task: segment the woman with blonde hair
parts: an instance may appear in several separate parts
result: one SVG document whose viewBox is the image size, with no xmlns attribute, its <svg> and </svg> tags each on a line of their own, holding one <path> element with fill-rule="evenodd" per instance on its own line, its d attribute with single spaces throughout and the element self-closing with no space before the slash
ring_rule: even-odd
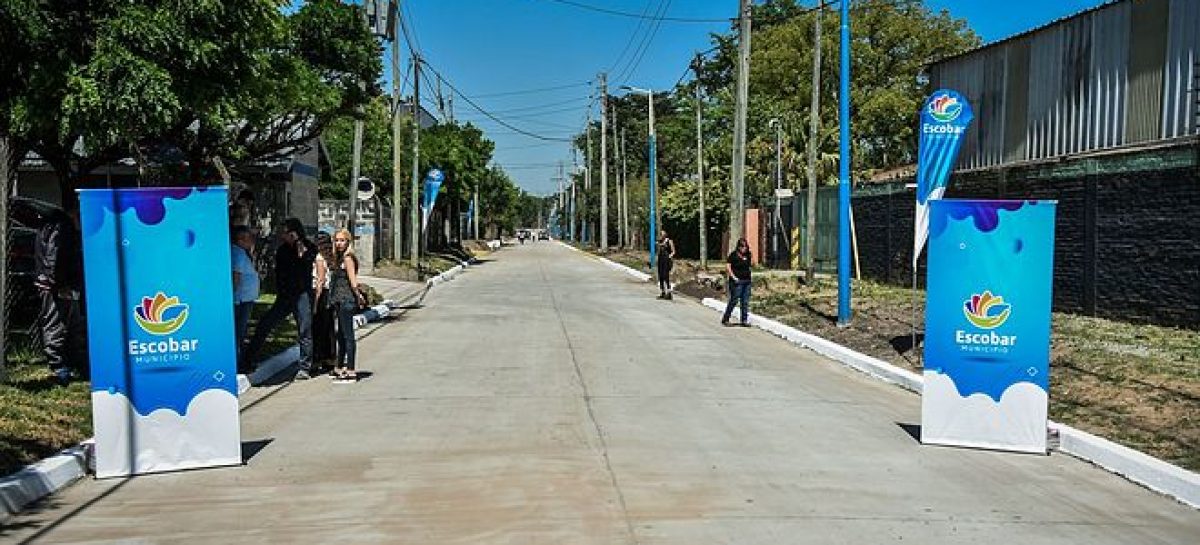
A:
<svg viewBox="0 0 1200 545">
<path fill-rule="evenodd" d="M 357 382 L 357 373 L 355 368 L 356 348 L 353 319 L 359 308 L 365 305 L 365 300 L 359 288 L 358 277 L 358 260 L 352 248 L 353 239 L 349 230 L 343 229 L 333 234 L 334 258 L 329 267 L 331 277 L 330 298 L 336 312 L 338 329 L 337 338 L 338 349 L 333 378 L 339 382 Z"/>
</svg>

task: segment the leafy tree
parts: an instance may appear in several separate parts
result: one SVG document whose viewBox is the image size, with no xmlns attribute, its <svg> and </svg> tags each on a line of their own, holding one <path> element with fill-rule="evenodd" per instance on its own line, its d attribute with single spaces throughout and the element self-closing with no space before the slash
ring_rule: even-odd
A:
<svg viewBox="0 0 1200 545">
<path fill-rule="evenodd" d="M 393 147 L 391 109 L 391 97 L 381 96 L 372 100 L 363 113 L 364 129 L 360 169 L 360 175 L 371 179 L 375 184 L 379 195 L 386 200 L 391 199 L 393 182 Z M 344 116 L 333 120 L 322 135 L 332 159 L 333 167 L 331 174 L 320 182 L 320 197 L 327 199 L 346 199 L 351 178 L 353 145 L 354 117 Z M 401 194 L 406 196 L 411 184 L 412 130 L 412 120 L 409 114 L 402 112 L 400 117 L 401 125 L 400 136 Z M 402 207 L 407 202 L 402 195 Z"/>
<path fill-rule="evenodd" d="M 0 99 L 0 126 L 19 149 L 33 149 L 51 164 L 59 176 L 64 197 L 74 191 L 84 174 L 119 157 L 141 157 L 162 147 L 179 149 L 192 165 L 191 175 L 199 179 L 202 166 L 216 157 L 228 158 L 234 166 L 285 152 L 315 135 L 333 118 L 352 111 L 370 95 L 380 71 L 378 44 L 361 23 L 359 8 L 333 0 L 312 0 L 292 15 L 283 14 L 281 0 L 216 0 L 201 2 L 161 2 L 150 0 L 94 0 L 81 7 L 76 3 L 5 0 L 0 10 L 0 28 L 18 28 L 13 49 L 24 54 L 5 60 L 7 72 L 23 75 Z"/>
</svg>

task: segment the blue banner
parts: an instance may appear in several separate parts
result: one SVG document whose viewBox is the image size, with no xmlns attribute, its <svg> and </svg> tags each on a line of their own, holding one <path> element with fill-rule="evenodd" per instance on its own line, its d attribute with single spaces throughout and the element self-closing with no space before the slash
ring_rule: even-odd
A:
<svg viewBox="0 0 1200 545">
<path fill-rule="evenodd" d="M 422 230 L 426 229 L 430 215 L 435 205 L 442 184 L 444 180 L 444 175 L 442 171 L 438 169 L 432 169 L 428 171 L 424 181 L 422 206 L 423 214 Z"/>
<path fill-rule="evenodd" d="M 953 90 L 943 89 L 935 92 L 927 99 L 920 113 L 919 147 L 918 151 L 915 229 L 914 234 L 913 265 L 914 272 L 928 233 L 928 202 L 942 198 L 958 155 L 964 136 L 973 117 L 973 112 L 967 100 L 959 93 Z"/>
<path fill-rule="evenodd" d="M 228 217 L 227 190 L 223 187 L 86 190 L 80 192 L 97 476 L 104 477 L 241 463 L 232 303 L 231 259 L 228 223 L 211 219 Z"/>
<path fill-rule="evenodd" d="M 1056 203 L 1049 201 L 993 201 L 941 200 L 931 202 L 922 419 L 922 442 L 1034 452 L 1046 452 L 1046 441 L 1055 214 Z"/>
</svg>

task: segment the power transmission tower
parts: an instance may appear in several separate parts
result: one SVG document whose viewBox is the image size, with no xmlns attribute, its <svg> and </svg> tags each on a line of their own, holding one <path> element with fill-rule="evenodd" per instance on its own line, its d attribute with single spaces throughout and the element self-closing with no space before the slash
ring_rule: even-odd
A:
<svg viewBox="0 0 1200 545">
<path fill-rule="evenodd" d="M 699 197 L 699 225 L 700 265 L 702 270 L 707 270 L 707 238 L 706 205 L 704 188 L 703 148 L 702 131 L 702 91 L 699 79 L 702 64 L 701 57 L 698 53 L 695 58 L 694 70 L 696 77 L 696 85 L 695 96 L 697 170 L 697 181 Z"/>
<path fill-rule="evenodd" d="M 742 238 L 744 233 L 744 180 L 748 83 L 751 30 L 751 0 L 739 0 L 739 50 L 737 68 L 737 78 L 733 143 L 733 156 L 730 202 L 730 236 L 729 243 L 732 248 L 738 239 Z"/>
<path fill-rule="evenodd" d="M 808 147 L 808 181 L 806 209 L 806 229 L 805 252 L 806 282 L 811 286 L 815 280 L 815 265 L 816 215 L 817 181 L 816 166 L 819 135 L 819 98 L 821 58 L 821 18 L 823 4 L 819 4 L 816 10 L 814 28 L 814 56 L 812 72 L 812 87 L 810 111 L 810 129 Z"/>
<path fill-rule="evenodd" d="M 607 175 L 608 171 L 607 154 L 607 88 L 606 73 L 599 73 L 601 97 L 601 120 L 600 143 L 600 209 L 599 230 L 600 250 L 606 253 L 608 246 Z"/>
</svg>

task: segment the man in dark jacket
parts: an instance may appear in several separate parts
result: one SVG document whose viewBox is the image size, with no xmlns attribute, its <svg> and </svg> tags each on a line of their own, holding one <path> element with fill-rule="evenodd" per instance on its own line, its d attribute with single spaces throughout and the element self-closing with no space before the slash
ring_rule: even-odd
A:
<svg viewBox="0 0 1200 545">
<path fill-rule="evenodd" d="M 277 249 L 275 257 L 275 275 L 276 297 L 274 304 L 259 321 L 245 355 L 246 365 L 252 365 L 266 338 L 290 313 L 296 321 L 300 353 L 299 370 L 295 378 L 301 380 L 308 379 L 312 363 L 312 342 L 311 327 L 313 314 L 312 310 L 313 266 L 317 251 L 315 244 L 307 239 L 302 223 L 296 217 L 285 220 L 281 237 L 282 242 Z"/>
<path fill-rule="evenodd" d="M 34 247 L 35 265 L 35 284 L 41 300 L 38 323 L 45 355 L 56 380 L 63 385 L 68 384 L 75 374 L 86 371 L 86 333 L 82 326 L 80 308 L 82 281 L 82 263 L 81 236 L 78 229 L 79 213 L 77 205 L 68 205 L 67 212 L 57 211 L 48 216 L 37 234 Z"/>
</svg>

